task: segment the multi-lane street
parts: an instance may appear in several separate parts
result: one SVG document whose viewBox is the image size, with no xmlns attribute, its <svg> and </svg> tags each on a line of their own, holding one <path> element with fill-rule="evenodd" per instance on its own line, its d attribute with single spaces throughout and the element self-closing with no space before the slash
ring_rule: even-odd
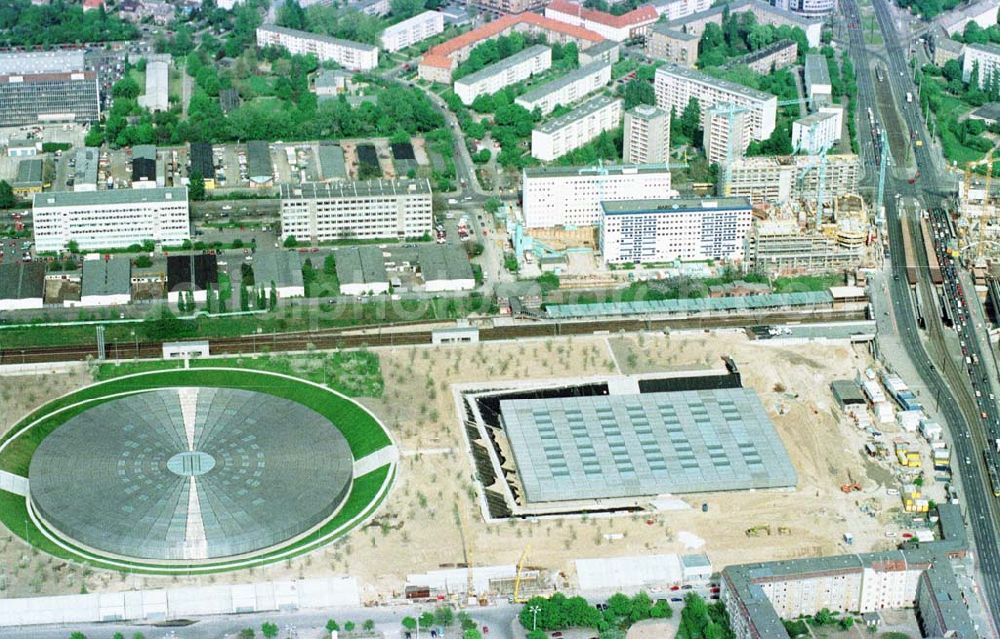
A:
<svg viewBox="0 0 1000 639">
<path fill-rule="evenodd" d="M 907 353 L 932 394 L 951 431 L 955 460 L 965 492 L 964 506 L 977 548 L 983 591 L 991 610 L 994 627 L 1000 625 L 1000 552 L 998 548 L 998 508 L 984 463 L 983 453 L 992 444 L 986 422 L 992 417 L 996 429 L 995 403 L 986 411 L 973 394 L 977 389 L 970 386 L 969 379 L 948 355 L 939 324 L 931 317 L 929 335 L 941 357 L 933 361 L 919 336 L 905 268 L 900 217 L 909 213 L 899 203 L 923 202 L 914 209 L 938 208 L 942 200 L 938 187 L 942 180 L 930 151 L 929 138 L 917 104 L 903 100 L 907 93 L 916 94 L 906 53 L 910 45 L 901 41 L 886 0 L 873 0 L 874 9 L 885 43 L 885 60 L 888 70 L 883 81 L 890 83 L 896 104 L 902 105 L 901 115 L 914 140 L 921 142 L 912 149 L 918 176 L 914 183 L 887 174 L 886 224 L 892 272 L 891 294 L 896 321 Z M 841 5 L 848 23 L 850 56 L 856 60 L 859 94 L 859 113 L 871 107 L 880 121 L 895 121 L 893 114 L 880 114 L 874 98 L 875 88 L 860 27 L 860 15 L 856 0 L 844 0 Z M 948 260 L 944 295 L 949 305 L 968 304 L 956 282 L 954 265 Z M 970 321 L 958 326 L 966 349 L 978 348 L 975 323 Z M 869 176 L 877 175 L 877 167 L 870 165 L 873 153 L 864 153 Z M 919 286 L 929 294 L 932 286 L 924 269 Z M 936 233 L 944 233 L 942 213 L 934 218 Z M 866 118 L 860 117 L 860 135 L 868 134 Z M 939 261 L 942 256 L 942 239 L 935 243 Z M 872 137 L 862 137 L 863 148 Z M 922 252 L 922 241 L 913 243 Z M 919 234 L 919 225 L 913 224 L 914 233 Z"/>
</svg>

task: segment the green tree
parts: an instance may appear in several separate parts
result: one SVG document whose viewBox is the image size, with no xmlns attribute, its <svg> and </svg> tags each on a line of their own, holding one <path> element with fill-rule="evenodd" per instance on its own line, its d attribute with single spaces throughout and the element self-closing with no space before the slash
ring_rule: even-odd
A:
<svg viewBox="0 0 1000 639">
<path fill-rule="evenodd" d="M 129 75 L 126 75 L 112 86 L 112 94 L 114 98 L 128 100 L 136 99 L 141 93 L 141 89 L 137 81 Z"/>
<path fill-rule="evenodd" d="M 307 30 L 308 26 L 308 21 L 305 11 L 296 0 L 287 0 L 279 7 L 277 17 L 277 25 L 285 27 L 300 30 Z"/>
<path fill-rule="evenodd" d="M 69 635 L 69 639 L 87 639 L 86 635 L 81 632 L 77 631 L 75 632 L 74 632 Z"/>
<path fill-rule="evenodd" d="M 701 113 L 700 103 L 697 98 L 691 97 L 688 103 L 685 107 L 680 118 L 680 124 L 682 132 L 687 138 L 693 142 L 700 140 L 698 133 L 700 129 Z"/>
<path fill-rule="evenodd" d="M 239 633 L 239 639 L 254 639 L 255 635 L 255 632 L 253 628 L 248 627 L 243 629 Z"/>
<path fill-rule="evenodd" d="M 5 180 L 0 180 L 0 209 L 7 209 L 12 208 L 16 205 L 17 199 L 10 184 Z"/>
<path fill-rule="evenodd" d="M 349 633 L 354 631 L 356 627 L 356 624 L 352 621 L 347 621 L 344 625 L 344 630 Z"/>
<path fill-rule="evenodd" d="M 294 235 L 290 235 L 283 241 L 283 246 L 286 248 L 293 248 L 297 246 L 298 242 Z"/>
<path fill-rule="evenodd" d="M 436 624 L 443 627 L 450 627 L 454 622 L 454 610 L 449 606 L 440 606 L 435 610 L 434 615 Z"/>
<path fill-rule="evenodd" d="M 325 625 L 326 630 L 332 633 L 340 630 L 340 626 L 336 621 L 332 619 L 328 619 Z"/>
<path fill-rule="evenodd" d="M 624 94 L 624 105 L 627 110 L 639 105 L 656 105 L 656 100 L 653 85 L 649 82 L 637 79 L 632 79 L 625 85 Z"/>
<path fill-rule="evenodd" d="M 484 202 L 484 208 L 488 213 L 492 214 L 496 214 L 502 204 L 500 199 L 495 197 L 491 197 Z"/>
<path fill-rule="evenodd" d="M 195 169 L 190 172 L 189 187 L 190 199 L 197 201 L 204 200 L 206 195 L 206 189 L 204 176 L 202 176 L 200 170 Z"/>
<path fill-rule="evenodd" d="M 425 628 L 430 628 L 434 623 L 434 615 L 431 611 L 426 611 L 421 614 L 419 618 L 419 623 L 420 627 Z"/>
<path fill-rule="evenodd" d="M 269 293 L 268 308 L 272 311 L 276 309 L 278 302 L 278 295 L 276 285 L 274 281 L 272 281 Z"/>
<path fill-rule="evenodd" d="M 374 631 L 375 627 L 375 622 L 371 619 L 366 619 L 363 624 L 363 628 L 366 632 L 370 632 Z"/>
<path fill-rule="evenodd" d="M 271 622 L 264 622 L 261 627 L 261 631 L 263 636 L 267 639 L 274 639 L 277 635 L 279 630 L 277 625 Z"/>
<path fill-rule="evenodd" d="M 424 11 L 425 0 L 391 0 L 390 4 L 392 13 L 395 18 L 406 19 Z"/>
<path fill-rule="evenodd" d="M 417 621 L 415 617 L 409 616 L 405 616 L 401 621 L 401 625 L 407 630 L 412 631 L 416 630 L 417 626 Z"/>
<path fill-rule="evenodd" d="M 74 255 L 80 253 L 79 243 L 75 240 L 70 240 L 66 246 L 68 252 Z"/>
<path fill-rule="evenodd" d="M 123 633 L 119 632 L 115 632 L 117 633 L 114 633 L 112 639 L 125 639 Z"/>
<path fill-rule="evenodd" d="M 240 310 L 245 312 L 250 310 L 249 287 L 242 282 L 240 284 Z"/>
</svg>

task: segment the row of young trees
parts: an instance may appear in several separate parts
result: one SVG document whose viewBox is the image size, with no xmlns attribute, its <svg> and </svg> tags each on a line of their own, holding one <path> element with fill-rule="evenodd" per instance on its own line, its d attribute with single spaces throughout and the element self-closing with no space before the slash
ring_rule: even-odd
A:
<svg viewBox="0 0 1000 639">
<path fill-rule="evenodd" d="M 608 631 L 623 631 L 636 622 L 652 618 L 670 618 L 674 612 L 665 601 L 653 602 L 647 593 L 641 592 L 632 597 L 618 593 L 609 598 L 605 610 L 600 610 L 581 596 L 567 597 L 561 593 L 556 593 L 550 597 L 534 597 L 529 600 L 519 613 L 519 620 L 522 626 L 528 630 L 528 639 L 544 639 L 547 632 L 562 630 L 569 628 L 592 628 L 604 633 Z"/>
</svg>

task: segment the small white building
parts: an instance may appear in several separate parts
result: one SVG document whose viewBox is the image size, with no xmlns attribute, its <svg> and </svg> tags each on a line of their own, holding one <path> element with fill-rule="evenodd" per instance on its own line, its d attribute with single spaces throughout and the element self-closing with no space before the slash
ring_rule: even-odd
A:
<svg viewBox="0 0 1000 639">
<path fill-rule="evenodd" d="M 145 77 L 145 93 L 138 98 L 139 105 L 151 111 L 165 111 L 169 109 L 169 75 L 170 55 L 152 55 L 147 58 Z"/>
<path fill-rule="evenodd" d="M 163 359 L 181 359 L 203 357 L 208 357 L 210 353 L 209 341 L 186 341 L 184 342 L 164 342 L 162 345 L 162 355 Z"/>
<path fill-rule="evenodd" d="M 679 198 L 675 199 L 633 200 L 601 203 L 603 213 L 600 234 L 600 250 L 607 264 L 629 264 L 670 262 L 676 260 L 722 260 L 733 261 L 742 259 L 745 239 L 752 223 L 751 204 L 746 198 Z"/>
<path fill-rule="evenodd" d="M 426 292 L 460 291 L 471 290 L 475 288 L 475 278 L 467 255 L 462 247 L 452 244 L 420 244 L 418 250 L 418 264 Z"/>
<path fill-rule="evenodd" d="M 832 100 L 832 86 L 827 59 L 823 54 L 807 54 L 805 58 L 804 74 L 806 93 L 811 105 L 816 106 L 828 103 Z"/>
<path fill-rule="evenodd" d="M 376 246 L 366 245 L 338 249 L 334 252 L 336 268 L 339 284 L 339 294 L 349 296 L 377 295 L 389 293 L 390 284 L 381 250 Z"/>
<path fill-rule="evenodd" d="M 939 423 L 925 419 L 921 419 L 919 428 L 921 435 L 929 442 L 937 441 L 942 439 L 943 430 Z"/>
<path fill-rule="evenodd" d="M 11 139 L 7 145 L 7 157 L 34 157 L 41 149 L 41 143 L 35 140 L 17 139 Z"/>
<path fill-rule="evenodd" d="M 403 49 L 440 33 L 444 31 L 444 15 L 437 11 L 429 10 L 386 28 L 381 35 L 382 48 L 388 51 L 393 52 Z"/>
<path fill-rule="evenodd" d="M 839 112 L 822 110 L 793 121 L 792 128 L 792 146 L 794 151 L 812 155 L 818 154 L 825 149 L 830 149 L 841 140 L 842 121 Z"/>
<path fill-rule="evenodd" d="M 601 95 L 584 103 L 565 115 L 540 125 L 532 131 L 531 152 L 532 157 L 545 161 L 552 161 L 586 144 L 604 132 L 617 128 L 621 124 L 623 100 Z"/>
<path fill-rule="evenodd" d="M 295 251 L 266 250 L 256 252 L 253 257 L 252 267 L 256 289 L 269 295 L 273 287 L 279 299 L 284 299 L 305 296 L 301 256 Z"/>
<path fill-rule="evenodd" d="M 455 92 L 465 105 L 470 105 L 479 95 L 490 95 L 506 87 L 531 77 L 535 74 L 543 72 L 551 67 L 551 49 L 543 45 L 533 45 L 509 57 L 455 81 L 453 88 Z"/>
</svg>

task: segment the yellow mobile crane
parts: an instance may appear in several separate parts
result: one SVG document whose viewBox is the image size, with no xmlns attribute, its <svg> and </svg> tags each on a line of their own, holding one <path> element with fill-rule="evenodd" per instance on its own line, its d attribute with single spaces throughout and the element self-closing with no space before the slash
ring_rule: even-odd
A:
<svg viewBox="0 0 1000 639">
<path fill-rule="evenodd" d="M 524 550 L 521 555 L 517 565 L 512 599 L 512 603 L 519 604 L 526 603 L 528 599 L 521 596 L 520 592 L 522 577 L 522 573 L 525 561 L 531 547 L 529 545 Z"/>
</svg>

